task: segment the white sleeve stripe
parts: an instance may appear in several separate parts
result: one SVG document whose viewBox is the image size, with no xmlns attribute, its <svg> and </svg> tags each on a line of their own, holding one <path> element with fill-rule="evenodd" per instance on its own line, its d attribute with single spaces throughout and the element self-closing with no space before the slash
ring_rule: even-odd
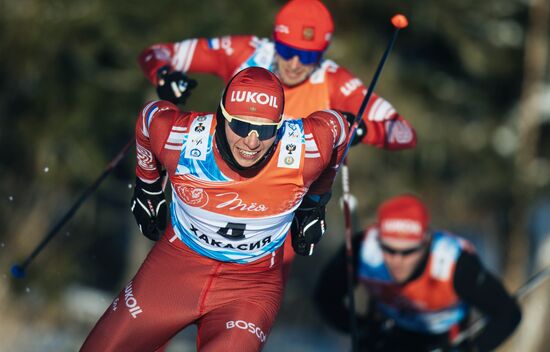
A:
<svg viewBox="0 0 550 352">
<path fill-rule="evenodd" d="M 182 141 L 185 135 L 185 133 L 176 132 L 172 131 L 169 136 L 168 140 L 178 140 Z"/>
<path fill-rule="evenodd" d="M 321 157 L 320 153 L 305 153 L 305 158 L 319 158 Z"/>
<path fill-rule="evenodd" d="M 189 45 L 189 40 L 185 40 L 185 41 L 178 43 L 175 51 L 175 55 L 173 59 L 173 66 L 175 70 L 181 71 L 185 57 L 187 53 Z"/>
<path fill-rule="evenodd" d="M 382 99 L 377 98 L 375 102 L 374 102 L 372 106 L 369 110 L 368 119 L 370 121 L 374 121 L 375 119 L 375 113 L 378 109 L 379 105 L 382 103 L 381 100 Z"/>
<path fill-rule="evenodd" d="M 395 109 L 391 106 L 389 102 L 382 100 L 382 102 L 374 115 L 375 120 L 380 121 L 386 120 Z"/>
<path fill-rule="evenodd" d="M 164 148 L 166 149 L 173 150 L 181 151 L 183 147 L 183 144 L 173 145 L 169 144 L 165 144 Z"/>
<path fill-rule="evenodd" d="M 318 148 L 316 144 L 314 139 L 310 139 L 305 141 L 305 148 L 306 152 L 309 151 L 318 151 Z"/>
<path fill-rule="evenodd" d="M 190 40 L 185 40 L 175 45 L 175 54 L 172 60 L 172 64 L 175 70 L 180 71 L 187 72 L 190 66 L 194 53 L 198 40 L 199 39 L 188 39 Z"/>
<path fill-rule="evenodd" d="M 179 139 L 169 138 L 166 142 L 166 143 L 177 144 L 183 144 L 183 138 Z"/>
<path fill-rule="evenodd" d="M 391 104 L 387 101 L 383 99 L 378 97 L 369 112 L 368 117 L 369 121 L 381 121 L 389 119 L 395 112 L 395 110 Z"/>
<path fill-rule="evenodd" d="M 171 60 L 171 65 L 175 68 L 177 67 L 180 60 L 179 59 L 179 54 L 181 45 L 180 43 L 176 43 L 174 46 L 174 55 Z"/>
<path fill-rule="evenodd" d="M 339 147 L 345 140 L 347 135 L 347 130 L 345 126 L 344 122 L 340 114 L 333 110 L 324 110 L 324 111 L 332 114 L 336 117 L 341 129 L 340 137 L 338 141 L 334 147 L 335 148 Z"/>
<path fill-rule="evenodd" d="M 183 71 L 186 72 L 189 70 L 194 54 L 198 41 L 197 39 L 193 39 L 190 44 L 191 47 L 190 47 L 185 64 L 184 63 Z"/>
<path fill-rule="evenodd" d="M 185 127 L 173 126 L 172 129 L 172 131 L 186 131 L 187 129 L 187 127 Z"/>
<path fill-rule="evenodd" d="M 305 134 L 305 138 L 308 139 L 312 139 L 313 138 L 313 134 L 309 133 L 311 134 Z"/>
</svg>

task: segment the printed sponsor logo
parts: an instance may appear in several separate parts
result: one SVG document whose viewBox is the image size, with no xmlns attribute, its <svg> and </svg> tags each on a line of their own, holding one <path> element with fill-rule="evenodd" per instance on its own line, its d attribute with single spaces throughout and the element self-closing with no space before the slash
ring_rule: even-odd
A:
<svg viewBox="0 0 550 352">
<path fill-rule="evenodd" d="M 137 318 L 138 313 L 139 314 L 143 312 L 133 294 L 133 292 L 132 281 L 130 281 L 128 285 L 126 287 L 124 293 L 124 298 L 125 304 L 133 318 Z"/>
<path fill-rule="evenodd" d="M 112 311 L 116 311 L 118 307 L 119 298 L 117 297 L 113 302 L 111 306 Z"/>
<path fill-rule="evenodd" d="M 260 327 L 253 323 L 247 322 L 243 320 L 237 320 L 233 321 L 231 320 L 226 322 L 226 329 L 230 330 L 235 328 L 247 331 L 252 334 L 256 335 L 256 336 L 262 343 L 266 341 L 266 336 L 264 332 L 262 331 Z"/>
<path fill-rule="evenodd" d="M 199 124 L 195 127 L 194 131 L 199 132 L 199 133 L 204 131 L 205 130 L 205 126 L 201 123 L 203 122 L 199 122 Z"/>
<path fill-rule="evenodd" d="M 268 105 L 274 108 L 278 108 L 277 97 L 263 93 L 254 92 L 248 91 L 242 91 L 236 90 L 238 91 L 232 91 L 230 99 L 231 102 L 240 102 L 253 103 L 263 105 Z"/>
<path fill-rule="evenodd" d="M 175 185 L 176 189 L 176 192 L 183 201 L 187 204 L 194 207 L 201 207 L 205 206 L 208 202 L 209 198 L 207 192 L 201 188 L 197 188 L 190 186 Z"/>
<path fill-rule="evenodd" d="M 289 156 L 290 155 L 296 150 L 296 145 L 294 144 L 287 144 L 286 147 L 285 147 L 288 152 Z"/>
<path fill-rule="evenodd" d="M 189 230 L 195 234 L 195 236 L 206 244 L 215 247 L 227 249 L 234 249 L 242 251 L 249 251 L 258 250 L 262 248 L 271 243 L 271 236 L 264 237 L 256 241 L 246 242 L 239 243 L 234 241 L 228 242 L 221 240 L 217 240 L 202 233 L 192 224 Z"/>
<path fill-rule="evenodd" d="M 422 230 L 421 224 L 417 221 L 406 219 L 389 219 L 382 222 L 381 227 L 382 232 L 388 232 L 404 234 L 420 234 Z"/>
<path fill-rule="evenodd" d="M 307 41 L 313 41 L 313 40 L 315 36 L 315 29 L 312 27 L 304 27 L 302 33 L 303 39 Z"/>
<path fill-rule="evenodd" d="M 242 200 L 237 192 L 228 192 L 224 193 L 216 194 L 216 197 L 224 197 L 228 200 L 226 200 L 216 206 L 217 209 L 223 208 L 227 208 L 230 210 L 236 210 L 252 212 L 264 212 L 268 210 L 268 207 L 263 204 L 254 202 L 246 203 Z"/>
<path fill-rule="evenodd" d="M 275 26 L 275 32 L 284 33 L 284 34 L 288 34 L 290 33 L 289 28 L 288 26 L 281 24 Z"/>
<path fill-rule="evenodd" d="M 202 155 L 201 151 L 198 149 L 195 148 L 191 150 L 190 153 L 191 156 L 194 157 L 198 158 L 199 157 Z"/>
<path fill-rule="evenodd" d="M 198 122 L 202 122 L 206 121 L 207 117 L 205 116 L 199 116 L 198 118 L 197 116 L 197 120 Z"/>
<path fill-rule="evenodd" d="M 346 96 L 348 96 L 353 93 L 356 89 L 362 85 L 362 82 L 357 78 L 353 78 L 345 83 L 344 85 L 340 87 L 340 91 Z"/>
<path fill-rule="evenodd" d="M 293 123 L 288 123 L 290 124 L 286 124 L 285 128 L 288 128 L 288 133 L 287 135 L 289 139 L 292 139 L 297 140 L 300 136 L 300 130 L 298 125 Z M 288 118 L 287 115 L 284 115 L 286 120 Z"/>
<path fill-rule="evenodd" d="M 409 143 L 413 140 L 413 134 L 410 128 L 402 122 L 393 120 L 386 123 L 390 125 L 385 128 L 391 131 L 391 135 L 389 137 L 389 141 L 394 141 L 400 144 L 404 144 Z"/>
<path fill-rule="evenodd" d="M 198 146 L 202 144 L 203 142 L 203 138 L 192 138 L 191 140 L 191 144 L 194 146 Z"/>
<path fill-rule="evenodd" d="M 288 156 L 284 158 L 284 161 L 286 165 L 292 165 L 294 162 L 294 158 L 292 156 Z"/>
<path fill-rule="evenodd" d="M 156 166 L 153 160 L 153 154 L 147 149 L 142 146 L 138 143 L 139 144 L 136 144 L 137 158 L 138 166 L 145 170 L 151 171 L 156 169 Z"/>
</svg>

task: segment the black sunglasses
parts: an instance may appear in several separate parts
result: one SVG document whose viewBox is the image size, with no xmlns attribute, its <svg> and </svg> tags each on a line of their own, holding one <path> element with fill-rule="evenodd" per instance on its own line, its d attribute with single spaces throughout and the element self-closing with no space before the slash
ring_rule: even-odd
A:
<svg viewBox="0 0 550 352">
<path fill-rule="evenodd" d="M 407 256 L 412 254 L 424 248 L 425 244 L 426 243 L 423 243 L 419 246 L 402 250 L 396 249 L 386 245 L 380 241 L 379 240 L 379 244 L 383 252 L 387 253 L 391 255 L 396 255 Z"/>
<path fill-rule="evenodd" d="M 237 119 L 233 117 L 231 120 L 227 119 L 229 126 L 234 133 L 243 138 L 246 138 L 251 133 L 256 132 L 259 140 L 266 140 L 271 138 L 275 136 L 278 129 L 278 125 L 259 125 Z"/>
<path fill-rule="evenodd" d="M 251 134 L 251 133 L 255 132 L 259 140 L 267 140 L 274 137 L 277 133 L 282 124 L 282 121 L 278 123 L 264 123 L 247 121 L 231 115 L 226 111 L 222 104 L 220 104 L 222 114 L 227 121 L 229 126 L 234 133 L 243 138 L 245 138 Z"/>
</svg>

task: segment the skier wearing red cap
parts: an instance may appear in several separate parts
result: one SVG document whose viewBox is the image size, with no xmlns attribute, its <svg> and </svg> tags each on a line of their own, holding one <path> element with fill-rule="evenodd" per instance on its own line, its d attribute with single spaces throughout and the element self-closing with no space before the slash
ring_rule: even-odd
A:
<svg viewBox="0 0 550 352">
<path fill-rule="evenodd" d="M 156 87 L 160 98 L 177 103 L 185 102 L 196 82 L 188 77 L 184 73 L 209 73 L 219 76 L 226 82 L 237 72 L 247 67 L 256 66 L 265 68 L 275 73 L 283 84 L 285 93 L 285 117 L 290 118 L 306 117 L 313 111 L 327 109 L 357 113 L 366 93 L 366 88 L 361 81 L 347 70 L 330 60 L 322 59 L 331 40 L 334 28 L 332 16 L 322 2 L 317 0 L 291 0 L 276 15 L 272 39 L 262 39 L 251 35 L 229 36 L 214 38 L 187 39 L 176 43 L 155 44 L 143 51 L 138 60 L 144 73 Z M 390 150 L 413 148 L 416 144 L 415 130 L 401 117 L 390 103 L 381 97 L 373 94 L 359 126 L 353 143 L 362 143 Z M 295 254 L 287 241 L 285 253 L 286 273 Z M 316 144 L 306 143 L 307 158 L 319 158 Z M 346 113 L 349 119 L 353 117 Z"/>
<path fill-rule="evenodd" d="M 132 210 L 143 234 L 157 241 L 136 275 L 120 293 L 95 326 L 82 347 L 82 351 L 154 351 L 189 324 L 198 325 L 197 351 L 258 351 L 264 345 L 282 299 L 283 284 L 282 267 L 282 247 L 290 228 L 294 227 L 292 243 L 296 252 L 309 255 L 325 231 L 324 206 L 338 166 L 348 143 L 348 123 L 343 115 L 331 110 L 314 112 L 306 119 L 282 120 L 285 103 L 283 89 L 276 75 L 262 68 L 252 67 L 239 72 L 227 85 L 216 113 L 183 112 L 170 102 L 157 100 L 145 106 L 138 118 L 136 128 L 137 165 Z M 162 168 L 166 169 L 172 188 L 172 201 L 169 208 L 170 220 L 167 225 L 164 217 L 167 211 L 160 174 Z M 316 143 L 321 158 L 308 158 L 307 142 Z M 296 221 L 294 213 L 306 211 L 307 215 Z"/>
<path fill-rule="evenodd" d="M 484 268 L 470 243 L 445 231 L 429 231 L 429 212 L 422 202 L 414 196 L 405 195 L 389 199 L 380 206 L 378 212 L 378 222 L 354 238 L 355 285 L 363 284 L 370 296 L 368 314 L 359 318 L 359 339 L 362 350 L 379 351 L 490 351 L 502 343 L 515 329 L 521 318 L 521 311 L 516 301 L 507 292 L 499 280 Z M 342 331 L 349 332 L 349 312 L 344 302 L 347 293 L 345 273 L 345 257 L 338 254 L 323 271 L 316 290 L 316 302 L 321 313 L 332 326 Z M 451 349 L 451 341 L 466 326 L 471 306 L 488 317 L 488 323 L 481 334 L 456 349 Z"/>
</svg>

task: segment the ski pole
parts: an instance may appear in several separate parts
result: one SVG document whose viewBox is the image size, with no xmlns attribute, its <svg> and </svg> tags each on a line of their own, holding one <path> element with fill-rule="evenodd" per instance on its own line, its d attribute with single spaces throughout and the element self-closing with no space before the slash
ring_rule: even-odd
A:
<svg viewBox="0 0 550 352">
<path fill-rule="evenodd" d="M 367 90 L 365 97 L 362 102 L 354 121 L 350 129 L 350 137 L 345 151 L 343 160 L 345 160 L 357 128 L 359 123 L 371 97 L 379 77 L 397 38 L 399 30 L 406 28 L 408 25 L 408 20 L 403 14 L 396 14 L 391 18 L 391 22 L 394 27 L 394 30 L 383 55 L 379 63 Z"/>
<path fill-rule="evenodd" d="M 544 281 L 550 277 L 550 266 L 534 274 L 531 278 L 530 278 L 515 292 L 514 297 L 520 299 L 524 297 L 529 293 L 540 286 Z M 487 317 L 482 317 L 475 321 L 467 328 L 462 332 L 456 336 L 454 340 L 451 343 L 452 346 L 456 346 L 460 345 L 463 341 L 476 335 L 480 331 L 484 328 L 487 323 Z"/>
<path fill-rule="evenodd" d="M 374 88 L 396 40 L 399 30 L 408 27 L 408 20 L 403 14 L 396 14 L 391 18 L 391 22 L 394 27 L 394 31 L 385 51 L 378 65 L 374 75 L 369 85 L 368 89 L 353 123 L 350 130 L 350 137 L 341 162 L 342 170 L 343 208 L 345 227 L 346 268 L 347 273 L 349 309 L 350 315 L 349 317 L 352 341 L 352 352 L 358 351 L 357 338 L 357 326 L 355 318 L 355 305 L 353 291 L 354 291 L 353 278 L 354 271 L 353 267 L 352 228 L 350 201 L 351 196 L 349 182 L 349 171 L 346 158 L 350 146 L 355 134 L 358 125 L 372 95 Z"/>
<path fill-rule="evenodd" d="M 130 148 L 135 143 L 135 139 L 133 137 L 128 142 L 109 163 L 101 174 L 81 195 L 77 200 L 64 215 L 51 229 L 44 237 L 43 239 L 21 264 L 13 264 L 11 268 L 11 273 L 14 278 L 22 278 L 25 276 L 27 268 L 35 257 L 40 253 L 59 231 L 74 215 L 79 208 L 85 201 L 99 186 L 103 181 L 121 161 Z"/>
<path fill-rule="evenodd" d="M 348 290 L 349 319 L 352 344 L 352 352 L 358 351 L 357 340 L 357 325 L 355 317 L 354 281 L 354 270 L 352 238 L 353 234 L 352 227 L 352 219 L 350 201 L 351 194 L 349 187 L 349 170 L 347 166 L 347 161 L 344 161 L 342 172 L 342 182 L 343 194 L 342 198 L 343 202 L 343 208 L 345 227 L 345 247 L 346 267 L 346 271 Z"/>
</svg>

